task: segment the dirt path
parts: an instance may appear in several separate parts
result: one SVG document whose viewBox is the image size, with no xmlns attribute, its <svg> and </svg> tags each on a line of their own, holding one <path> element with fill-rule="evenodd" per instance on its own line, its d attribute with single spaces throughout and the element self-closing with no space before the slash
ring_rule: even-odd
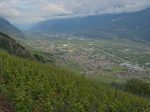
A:
<svg viewBox="0 0 150 112">
<path fill-rule="evenodd" d="M 14 112 L 14 111 L 13 107 L 9 104 L 11 103 L 8 103 L 8 102 L 3 95 L 0 94 L 0 112 Z"/>
</svg>

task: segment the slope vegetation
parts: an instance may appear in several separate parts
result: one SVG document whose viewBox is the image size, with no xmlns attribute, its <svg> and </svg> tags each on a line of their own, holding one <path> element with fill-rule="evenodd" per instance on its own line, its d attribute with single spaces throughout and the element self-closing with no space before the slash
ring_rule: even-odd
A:
<svg viewBox="0 0 150 112">
<path fill-rule="evenodd" d="M 24 59 L 12 56 L 4 52 L 0 51 L 0 93 L 6 96 L 9 101 L 14 107 L 16 112 L 149 112 L 150 108 L 150 100 L 146 99 L 135 96 L 125 92 L 115 90 L 108 86 L 103 85 L 85 78 L 75 73 L 73 73 L 68 70 L 62 68 L 58 68 L 48 65 L 40 64 L 34 61 L 28 60 L 24 60 Z"/>
<path fill-rule="evenodd" d="M 0 49 L 2 49 L 13 55 L 15 55 L 23 57 L 31 57 L 30 53 L 28 53 L 30 52 L 26 50 L 25 47 L 24 47 L 15 41 L 15 40 L 8 36 L 0 32 Z"/>
</svg>

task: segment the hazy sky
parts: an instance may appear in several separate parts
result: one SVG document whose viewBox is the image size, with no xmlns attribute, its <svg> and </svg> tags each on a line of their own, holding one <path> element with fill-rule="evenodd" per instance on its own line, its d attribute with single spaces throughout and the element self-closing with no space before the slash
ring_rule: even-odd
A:
<svg viewBox="0 0 150 112">
<path fill-rule="evenodd" d="M 127 12 L 131 12 L 141 10 L 150 7 L 150 0 L 0 0 L 0 16 L 4 17 L 10 20 L 15 23 L 20 24 L 25 24 L 36 23 L 36 22 L 48 19 L 55 17 L 66 16 L 82 16 L 99 14 L 106 13 L 112 13 Z"/>
</svg>

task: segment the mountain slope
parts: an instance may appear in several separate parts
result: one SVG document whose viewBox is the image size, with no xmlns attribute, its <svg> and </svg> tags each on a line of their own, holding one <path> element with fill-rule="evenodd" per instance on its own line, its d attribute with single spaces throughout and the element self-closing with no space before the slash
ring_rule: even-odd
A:
<svg viewBox="0 0 150 112">
<path fill-rule="evenodd" d="M 10 22 L 3 18 L 0 18 L 0 32 L 1 32 L 8 35 L 12 37 L 23 38 L 24 38 L 24 36 L 22 32 L 17 28 L 10 23 Z"/>
<path fill-rule="evenodd" d="M 15 112 L 31 112 L 29 111 L 36 112 L 80 112 L 78 111 L 87 112 L 134 112 L 138 111 L 143 112 L 149 112 L 149 107 L 150 101 L 147 99 L 138 97 L 125 92 L 115 90 L 108 86 L 103 85 L 80 76 L 62 68 L 57 68 L 53 66 L 48 65 L 44 65 L 30 60 L 26 60 L 8 55 L 7 53 L 0 51 L 0 69 L 1 67 L 0 74 L 0 93 L 5 95 L 9 99 L 10 103 L 14 106 Z"/>
<path fill-rule="evenodd" d="M 0 49 L 4 50 L 13 55 L 24 57 L 31 57 L 31 54 L 24 48 L 26 47 L 24 47 L 18 43 L 13 39 L 5 34 L 4 34 L 0 32 Z"/>
<path fill-rule="evenodd" d="M 136 39 L 150 40 L 150 9 L 146 9 L 141 11 L 132 13 L 114 14 L 96 15 L 97 16 L 80 17 L 64 19 L 57 19 L 49 20 L 41 22 L 31 29 L 34 31 L 46 32 L 67 33 L 71 33 L 75 34 L 89 37 L 104 38 L 111 38 L 116 37 Z"/>
<path fill-rule="evenodd" d="M 38 52 L 28 50 L 23 46 L 16 41 L 16 40 L 5 34 L 0 32 L 0 50 L 3 50 L 8 52 L 9 54 L 21 57 L 30 59 L 38 61 L 44 63 L 53 63 L 53 57 L 47 56 L 46 55 L 46 54 Z"/>
</svg>

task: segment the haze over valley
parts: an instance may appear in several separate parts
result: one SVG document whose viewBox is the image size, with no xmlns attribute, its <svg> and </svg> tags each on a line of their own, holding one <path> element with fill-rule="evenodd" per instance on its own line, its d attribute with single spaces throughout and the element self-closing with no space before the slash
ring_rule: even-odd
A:
<svg viewBox="0 0 150 112">
<path fill-rule="evenodd" d="M 150 108 L 150 4 L 149 0 L 131 0 L 107 0 L 109 1 L 101 0 L 72 0 L 68 1 L 64 0 L 61 1 L 57 0 L 3 0 L 0 3 L 0 112 L 149 112 Z"/>
</svg>

